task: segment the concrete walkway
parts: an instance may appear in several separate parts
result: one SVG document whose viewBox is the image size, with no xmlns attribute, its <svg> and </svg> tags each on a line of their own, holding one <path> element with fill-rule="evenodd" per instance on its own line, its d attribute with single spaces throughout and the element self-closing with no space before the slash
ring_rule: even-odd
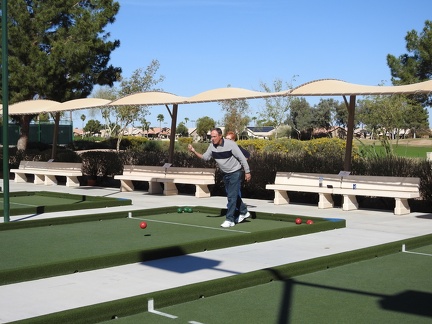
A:
<svg viewBox="0 0 432 324">
<path fill-rule="evenodd" d="M 432 214 L 414 213 L 403 216 L 395 216 L 392 211 L 383 211 L 361 210 L 345 212 L 339 208 L 320 210 L 315 206 L 290 204 L 275 206 L 272 201 L 245 199 L 250 211 L 274 212 L 328 218 L 344 218 L 347 222 L 347 228 L 260 243 L 198 253 L 142 263 L 132 264 L 32 281 L 0 286 L 0 324 L 61 311 L 190 284 L 234 275 L 256 270 L 367 247 L 432 233 Z M 131 210 L 169 206 L 205 206 L 221 208 L 226 206 L 226 197 L 197 198 L 193 196 L 181 195 L 168 197 L 148 194 L 141 191 L 122 193 L 116 188 L 82 187 L 78 188 L 68 188 L 64 186 L 44 186 L 29 184 L 17 184 L 10 182 L 10 191 L 49 191 L 132 199 L 133 206 L 112 207 L 108 211 Z M 106 212 L 106 208 L 89 210 L 41 214 L 32 219 Z M 11 220 L 20 219 L 24 216 L 13 216 Z"/>
</svg>

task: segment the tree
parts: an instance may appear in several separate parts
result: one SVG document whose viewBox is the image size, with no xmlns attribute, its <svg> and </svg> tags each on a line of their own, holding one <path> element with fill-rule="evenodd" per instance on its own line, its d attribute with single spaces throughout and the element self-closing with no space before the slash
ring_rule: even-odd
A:
<svg viewBox="0 0 432 324">
<path fill-rule="evenodd" d="M 121 45 L 118 40 L 108 41 L 110 34 L 104 30 L 106 26 L 114 22 L 119 9 L 119 3 L 111 0 L 78 1 L 74 0 L 47 0 L 45 1 L 12 1 L 8 2 L 9 64 L 9 91 L 11 103 L 38 98 L 50 99 L 61 102 L 86 97 L 91 93 L 94 85 L 113 85 L 121 73 L 121 69 L 108 64 L 111 52 Z M 17 145 L 18 149 L 24 150 L 27 146 L 29 131 L 29 122 L 37 115 L 23 115 L 17 119 L 21 127 L 21 133 Z"/>
<path fill-rule="evenodd" d="M 335 108 L 334 123 L 339 126 L 345 128 L 347 127 L 348 123 L 348 110 L 346 105 L 345 102 L 341 102 L 335 101 L 334 104 L 335 104 Z M 354 118 L 359 119 L 357 115 L 357 113 Z M 358 124 L 358 123 L 359 122 L 355 123 Z"/>
<path fill-rule="evenodd" d="M 82 114 L 80 118 L 82 120 L 83 124 L 86 118 L 86 115 Z M 84 124 L 83 125 L 84 125 Z"/>
<path fill-rule="evenodd" d="M 163 120 L 164 122 L 164 115 L 162 114 L 158 114 L 157 117 L 157 121 L 159 121 L 160 127 L 160 132 L 162 132 L 162 125 L 161 127 Z"/>
<path fill-rule="evenodd" d="M 181 135 L 179 136 L 185 137 L 189 136 L 188 129 L 185 123 L 181 122 L 177 125 L 176 130 L 176 134 Z"/>
<path fill-rule="evenodd" d="M 414 101 L 410 101 L 410 105 L 406 108 L 405 121 L 407 126 L 411 131 L 413 135 L 413 138 L 416 138 L 418 133 L 422 133 L 429 134 L 429 123 L 428 118 L 429 116 L 427 110 L 419 103 Z"/>
<path fill-rule="evenodd" d="M 150 122 L 145 119 L 147 118 L 141 118 L 140 121 L 142 126 L 141 126 L 144 132 L 145 130 L 146 134 L 146 137 L 148 137 L 148 133 L 150 128 Z"/>
<path fill-rule="evenodd" d="M 327 130 L 328 130 L 333 126 L 332 119 L 332 118 L 334 114 L 334 108 L 332 104 L 332 99 L 320 99 L 319 103 L 312 108 L 313 110 L 313 122 L 312 124 L 314 128 L 321 128 Z"/>
<path fill-rule="evenodd" d="M 225 113 L 223 121 L 226 129 L 233 131 L 237 134 L 241 134 L 249 123 L 251 119 L 246 115 L 249 111 L 249 103 L 245 100 L 228 100 L 218 103 L 221 105 L 222 109 Z"/>
<path fill-rule="evenodd" d="M 290 108 L 293 97 L 287 96 L 284 97 L 280 96 L 279 97 L 265 98 L 265 108 L 260 114 L 261 118 L 267 121 L 266 125 L 267 124 L 276 128 L 283 124 L 287 120 L 289 116 Z M 283 81 L 279 79 L 275 79 L 273 82 L 273 89 L 266 84 L 262 82 L 260 85 L 262 89 L 266 92 L 279 92 L 285 90 L 292 89 L 293 88 L 292 83 L 285 83 L 286 89 L 284 89 L 284 85 Z M 292 79 L 292 81 L 295 81 L 295 75 Z"/>
<path fill-rule="evenodd" d="M 104 128 L 108 137 L 113 137 L 118 131 L 118 127 L 117 123 L 111 120 L 115 114 L 115 108 L 108 106 L 101 106 L 100 111 L 101 115 L 105 123 Z M 104 87 L 100 87 L 93 92 L 93 97 L 98 98 L 106 99 L 112 101 L 116 99 L 118 95 L 114 89 L 106 86 Z"/>
<path fill-rule="evenodd" d="M 86 115 L 82 114 L 80 118 L 82 121 L 82 126 L 83 132 L 82 133 L 82 137 L 84 137 L 84 122 L 86 118 Z"/>
<path fill-rule="evenodd" d="M 292 99 L 290 113 L 288 123 L 295 131 L 299 140 L 302 138 L 302 134 L 306 133 L 310 134 L 313 128 L 313 113 L 312 109 L 309 104 L 304 98 L 299 98 L 297 97 Z"/>
<path fill-rule="evenodd" d="M 50 114 L 48 113 L 42 113 L 37 116 L 37 120 L 40 122 L 49 122 L 50 118 Z"/>
<path fill-rule="evenodd" d="M 202 137 L 202 138 L 205 142 L 207 139 L 207 133 L 213 129 L 214 127 L 215 129 L 216 122 L 211 118 L 207 116 L 197 119 L 197 134 Z"/>
<path fill-rule="evenodd" d="M 392 79 L 392 83 L 395 85 L 401 85 L 430 80 L 432 76 L 432 21 L 426 19 L 424 28 L 420 34 L 413 30 L 409 31 L 405 37 L 407 54 L 402 54 L 397 59 L 394 55 L 387 54 L 387 63 L 391 71 Z M 416 95 L 412 96 L 416 101 L 421 103 L 424 107 L 432 105 L 432 96 L 422 95 Z"/>
<path fill-rule="evenodd" d="M 99 133 L 102 128 L 102 127 L 101 123 L 97 120 L 92 119 L 88 121 L 86 125 L 83 129 L 86 133 L 88 133 L 92 135 L 96 133 Z"/>
<path fill-rule="evenodd" d="M 366 128 L 370 131 L 372 135 L 381 132 L 385 138 L 389 134 L 394 139 L 399 139 L 399 134 L 401 129 L 411 129 L 415 137 L 417 131 L 427 128 L 428 123 L 427 121 L 428 115 L 426 110 L 417 102 L 409 100 L 405 95 L 394 95 L 392 96 L 374 96 L 367 97 L 363 100 L 359 101 L 359 118 L 366 124 Z"/>
<path fill-rule="evenodd" d="M 102 98 L 111 100 L 123 97 L 135 93 L 149 91 L 161 91 L 153 86 L 164 80 L 164 76 L 157 77 L 156 75 L 160 65 L 157 60 L 152 60 L 145 70 L 139 68 L 133 72 L 131 77 L 128 79 L 126 78 L 121 81 L 119 88 L 104 88 L 98 95 Z M 117 134 L 117 144 L 116 149 L 119 151 L 122 138 L 126 129 L 136 121 L 142 120 L 146 116 L 150 114 L 148 106 L 140 105 L 126 105 L 124 106 L 108 106 L 102 107 L 101 112 L 106 124 L 112 130 L 112 134 Z"/>
</svg>

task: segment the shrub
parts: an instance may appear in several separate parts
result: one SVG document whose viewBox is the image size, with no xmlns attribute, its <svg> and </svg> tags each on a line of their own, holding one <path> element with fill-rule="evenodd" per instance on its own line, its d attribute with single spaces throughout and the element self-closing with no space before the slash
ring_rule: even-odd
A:
<svg viewBox="0 0 432 324">
<path fill-rule="evenodd" d="M 128 149 L 140 149 L 145 143 L 149 141 L 148 138 L 144 137 L 134 136 L 126 136 L 122 138 L 122 140 L 120 146 L 125 148 Z"/>
<path fill-rule="evenodd" d="M 89 151 L 81 154 L 82 162 L 82 169 L 83 175 L 94 177 L 100 176 L 103 177 L 112 177 L 117 174 L 122 174 L 123 170 L 123 163 L 118 153 L 111 151 Z"/>
<path fill-rule="evenodd" d="M 266 184 L 273 183 L 277 171 L 317 173 L 329 173 L 336 174 L 343 170 L 344 164 L 345 144 L 344 140 L 325 138 L 308 141 L 303 141 L 287 139 L 267 140 L 246 140 L 238 141 L 238 144 L 250 150 L 253 154 L 249 160 L 249 164 L 252 172 L 252 180 L 244 184 L 243 193 L 245 198 L 268 199 L 274 199 L 273 191 L 265 189 Z M 432 202 L 432 162 L 421 159 L 399 157 L 392 155 L 375 155 L 365 156 L 360 154 L 357 147 L 354 147 L 351 173 L 359 175 L 377 175 L 406 177 L 417 177 L 421 178 L 420 189 L 422 199 Z M 144 148 L 127 150 L 119 153 L 111 152 L 87 152 L 82 154 L 83 162 L 90 159 L 86 154 L 97 154 L 91 157 L 94 161 L 90 165 L 96 169 L 90 173 L 101 176 L 108 176 L 121 173 L 124 164 L 147 165 L 161 166 L 168 161 L 168 141 L 154 141 L 148 140 L 143 143 Z M 222 175 L 214 160 L 204 161 L 189 153 L 186 148 L 187 144 L 183 142 L 177 142 L 173 159 L 173 166 L 204 168 L 216 168 L 216 184 L 211 187 L 212 195 L 225 195 L 224 185 L 222 179 Z M 40 158 L 41 154 L 16 152 L 16 159 L 19 163 L 19 158 L 32 159 Z M 192 143 L 196 150 L 202 153 L 207 149 L 209 143 Z M 289 196 L 300 197 L 310 201 L 317 198 L 310 194 L 293 194 Z M 110 164 L 110 166 L 98 166 L 104 164 Z M 85 174 L 90 174 L 87 170 Z"/>
<path fill-rule="evenodd" d="M 67 149 L 59 149 L 57 152 L 55 159 L 56 162 L 74 162 L 78 163 L 82 161 L 81 156 L 79 155 L 75 152 L 71 150 Z"/>
<path fill-rule="evenodd" d="M 161 141 L 151 140 L 143 143 L 142 147 L 143 151 L 154 152 L 158 151 L 162 151 L 162 145 Z"/>
<path fill-rule="evenodd" d="M 421 162 L 420 160 L 413 171 L 412 169 L 413 175 L 414 176 L 421 178 L 420 179 L 420 192 L 423 200 L 425 200 L 429 202 L 432 202 L 432 161 L 425 160 L 421 160 Z"/>
<path fill-rule="evenodd" d="M 187 146 L 188 144 L 192 144 L 193 142 L 193 138 L 191 137 L 179 137 L 177 141 L 181 144 L 183 144 Z"/>
</svg>

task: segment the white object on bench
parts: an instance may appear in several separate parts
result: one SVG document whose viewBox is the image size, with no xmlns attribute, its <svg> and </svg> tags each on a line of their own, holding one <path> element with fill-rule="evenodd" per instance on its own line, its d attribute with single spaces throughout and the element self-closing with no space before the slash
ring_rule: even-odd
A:
<svg viewBox="0 0 432 324">
<path fill-rule="evenodd" d="M 27 178 L 26 174 L 34 174 L 34 184 L 55 185 L 57 184 L 56 176 L 66 176 L 66 186 L 71 187 L 78 187 L 80 184 L 78 180 L 78 176 L 82 176 L 82 163 L 54 162 L 32 161 L 21 161 L 18 169 L 11 169 L 10 172 L 15 174 L 15 179 L 14 181 L 18 183 L 27 182 Z"/>
<path fill-rule="evenodd" d="M 394 213 L 397 215 L 410 214 L 408 199 L 420 197 L 419 187 L 420 179 L 412 177 L 365 176 L 325 174 L 283 172 L 277 172 L 275 180 L 275 184 L 270 184 L 266 185 L 266 189 L 275 191 L 274 204 L 289 204 L 289 199 L 287 191 L 308 192 L 319 193 L 319 199 L 318 208 L 330 208 L 334 206 L 332 195 L 339 194 L 343 196 L 342 210 L 351 210 L 358 209 L 357 196 L 390 197 L 395 199 L 395 206 Z"/>
<path fill-rule="evenodd" d="M 158 166 L 125 165 L 124 170 L 122 175 L 115 175 L 114 179 L 122 180 L 121 181 L 120 191 L 133 191 L 134 189 L 133 180 L 138 181 L 147 181 L 149 184 L 149 194 L 156 194 L 163 193 L 163 195 L 178 195 L 178 190 L 175 183 L 192 184 L 196 186 L 196 190 L 195 195 L 197 198 L 210 197 L 210 192 L 207 186 L 215 183 L 215 169 L 207 168 L 166 167 Z M 161 183 L 165 184 L 162 192 Z"/>
</svg>

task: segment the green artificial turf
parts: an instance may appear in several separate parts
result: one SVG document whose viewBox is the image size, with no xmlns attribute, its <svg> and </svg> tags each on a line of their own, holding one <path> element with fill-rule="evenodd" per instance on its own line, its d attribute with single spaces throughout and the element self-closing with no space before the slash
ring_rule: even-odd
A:
<svg viewBox="0 0 432 324">
<path fill-rule="evenodd" d="M 0 245 L 9 247 L 0 251 L 0 284 L 4 284 L 124 264 L 151 260 L 203 251 L 259 242 L 345 227 L 345 220 L 339 219 L 329 220 L 309 217 L 315 221 L 313 225 L 305 225 L 306 217 L 300 226 L 293 221 L 299 216 L 279 214 L 254 213 L 251 220 L 247 220 L 230 229 L 223 229 L 219 226 L 225 218 L 223 210 L 205 207 L 195 207 L 195 213 L 177 213 L 177 207 L 170 207 L 137 211 L 65 217 L 0 224 Z M 139 225 L 142 221 L 146 221 L 148 225 L 143 231 Z"/>
<path fill-rule="evenodd" d="M 422 258 L 400 252 L 402 244 L 406 244 L 410 250 L 421 253 L 432 253 L 432 234 L 419 237 L 408 239 L 381 245 L 255 271 L 146 294 L 74 309 L 20 321 L 19 323 L 45 324 L 65 322 L 94 323 L 110 322 L 114 318 L 120 323 L 168 323 L 174 321 L 165 317 L 147 312 L 147 300 L 154 299 L 156 310 L 178 316 L 177 321 L 184 322 L 199 320 L 204 323 L 326 323 L 333 322 L 368 323 L 401 322 L 429 323 L 431 315 L 430 306 L 430 288 L 429 272 L 431 259 L 429 255 Z"/>
<path fill-rule="evenodd" d="M 112 207 L 116 206 L 131 205 L 132 201 L 128 199 L 123 199 L 107 197 L 80 195 L 39 191 L 41 192 L 13 192 L 9 194 L 10 215 L 40 214 L 50 212 L 68 211 L 73 210 L 99 208 Z M 4 206 L 3 201 L 4 194 L 0 193 L 1 206 L 0 207 L 1 217 L 4 213 L 3 210 Z"/>
</svg>

